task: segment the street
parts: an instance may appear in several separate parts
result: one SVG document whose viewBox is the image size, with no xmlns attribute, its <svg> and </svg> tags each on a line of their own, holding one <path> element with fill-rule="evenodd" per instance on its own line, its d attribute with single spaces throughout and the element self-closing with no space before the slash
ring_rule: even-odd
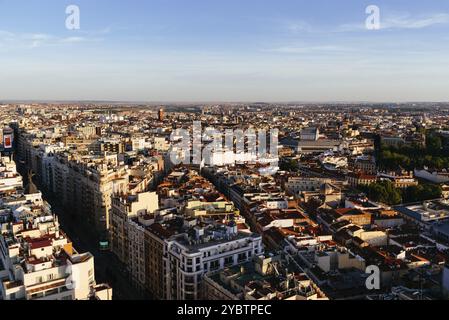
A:
<svg viewBox="0 0 449 320">
<path fill-rule="evenodd" d="M 90 229 L 89 231 L 83 223 L 75 221 L 63 213 L 64 209 L 54 202 L 49 200 L 54 213 L 59 217 L 61 228 L 67 235 L 73 243 L 76 250 L 80 252 L 89 252 L 94 256 L 95 266 L 95 276 L 97 283 L 107 283 L 113 287 L 113 300 L 138 300 L 151 299 L 151 297 L 143 294 L 133 286 L 132 282 L 129 278 L 126 268 L 110 251 L 101 251 L 97 240 Z"/>
</svg>

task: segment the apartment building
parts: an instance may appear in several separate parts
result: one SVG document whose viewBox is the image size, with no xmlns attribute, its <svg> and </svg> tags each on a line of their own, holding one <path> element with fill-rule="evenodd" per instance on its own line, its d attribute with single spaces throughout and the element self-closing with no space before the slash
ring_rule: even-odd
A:
<svg viewBox="0 0 449 320">
<path fill-rule="evenodd" d="M 328 183 L 328 184 L 332 183 L 332 179 L 322 178 L 317 178 L 297 177 L 289 177 L 285 184 L 285 188 L 289 193 L 294 195 L 304 191 L 319 191 L 322 185 Z"/>
<path fill-rule="evenodd" d="M 89 253 L 80 254 L 73 247 L 67 238 L 59 229 L 58 218 L 51 216 L 36 217 L 26 228 L 23 222 L 19 221 L 2 226 L 2 233 L 0 237 L 0 258 L 4 269 L 0 273 L 2 279 L 1 288 L 1 295 L 4 300 L 80 300 L 97 299 L 107 297 L 111 300 L 112 290 L 106 285 L 96 286 L 94 267 L 94 257 Z"/>
<path fill-rule="evenodd" d="M 19 185 L 12 191 L 7 194 L 2 194 L 0 201 L 0 298 L 7 300 L 74 300 L 103 299 L 110 300 L 112 296 L 112 290 L 107 284 L 97 285 L 95 280 L 94 263 L 94 257 L 89 253 L 78 253 L 71 242 L 60 228 L 58 218 L 52 214 L 50 206 L 42 199 L 42 195 L 30 177 L 26 187 Z M 15 171 L 15 163 L 10 159 L 2 158 L 11 171 Z M 0 185 L 9 178 L 0 175 Z"/>
<path fill-rule="evenodd" d="M 123 196 L 115 196 L 112 200 L 112 205 L 110 215 L 110 231 L 109 229 L 111 250 L 123 263 L 128 264 L 130 260 L 128 258 L 133 256 L 130 249 L 134 250 L 138 242 L 132 241 L 139 237 L 140 232 L 133 232 L 134 227 L 129 228 L 130 219 L 136 217 L 140 214 L 143 215 L 152 213 L 159 209 L 159 196 L 155 193 L 147 192 L 135 195 Z M 136 252 L 140 254 L 140 249 Z"/>
<path fill-rule="evenodd" d="M 144 213 L 127 221 L 127 235 L 129 242 L 129 253 L 126 257 L 128 269 L 136 286 L 150 293 L 158 299 L 173 300 L 190 300 L 201 299 L 202 281 L 204 274 L 249 261 L 255 256 L 263 252 L 262 239 L 260 235 L 246 231 L 239 231 L 235 222 L 230 221 L 225 224 L 217 222 L 205 222 L 204 217 L 196 218 L 188 218 L 161 210 L 156 214 Z"/>
<path fill-rule="evenodd" d="M 252 261 L 233 267 L 227 268 L 218 272 L 213 272 L 204 276 L 203 296 L 209 300 L 303 300 L 327 300 L 327 298 L 319 289 L 311 279 L 292 264 L 287 263 L 285 258 L 280 255 L 269 254 L 256 256 Z"/>
<path fill-rule="evenodd" d="M 246 262 L 263 252 L 262 238 L 259 234 L 238 232 L 236 226 L 231 223 L 226 226 L 212 226 L 205 228 L 194 228 L 195 234 L 190 236 L 186 233 L 175 236 L 167 241 L 167 269 L 168 275 L 167 279 L 168 299 L 181 300 L 194 300 L 201 299 L 202 285 L 203 276 L 208 272 L 220 270 L 226 267 L 233 266 Z"/>
<path fill-rule="evenodd" d="M 34 134 L 23 132 L 21 136 L 21 150 L 19 156 L 27 167 L 31 168 L 44 191 L 46 191 L 60 203 L 72 217 L 76 218 L 85 223 L 99 235 L 104 235 L 111 225 L 109 216 L 112 205 L 112 197 L 121 194 L 134 194 L 145 191 L 154 182 L 154 178 L 159 166 L 156 159 L 150 158 L 142 158 L 134 160 L 135 164 L 127 165 L 122 161 L 117 153 L 121 152 L 125 149 L 119 140 L 113 145 L 121 145 L 120 150 L 112 150 L 113 152 L 100 152 L 102 155 L 86 154 L 77 150 L 71 150 L 71 146 L 60 143 L 46 144 Z"/>
<path fill-rule="evenodd" d="M 0 162 L 0 193 L 7 193 L 15 190 L 23 186 L 23 180 L 21 175 L 17 171 L 15 162 L 9 157 L 1 157 Z"/>
</svg>

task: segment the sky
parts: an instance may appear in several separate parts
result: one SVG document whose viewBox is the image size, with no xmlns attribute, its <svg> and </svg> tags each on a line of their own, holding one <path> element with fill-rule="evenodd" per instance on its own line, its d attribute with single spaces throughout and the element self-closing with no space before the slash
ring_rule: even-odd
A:
<svg viewBox="0 0 449 320">
<path fill-rule="evenodd" d="M 95 100 L 188 102 L 211 101 L 280 101 L 361 101 L 384 102 L 417 101 L 449 101 L 449 1 L 445 0 L 343 0 L 74 0 L 0 0 L 0 100 Z M 72 30 L 66 29 L 66 7 L 75 4 L 80 8 L 80 29 Z M 370 5 L 376 5 L 380 11 L 380 30 L 369 30 L 364 26 L 368 15 L 365 10 Z"/>
</svg>

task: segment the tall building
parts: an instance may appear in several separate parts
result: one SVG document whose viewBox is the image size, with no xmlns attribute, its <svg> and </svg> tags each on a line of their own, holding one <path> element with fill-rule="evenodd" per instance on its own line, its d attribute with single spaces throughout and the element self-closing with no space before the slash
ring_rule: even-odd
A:
<svg viewBox="0 0 449 320">
<path fill-rule="evenodd" d="M 128 264 L 130 255 L 133 256 L 130 252 L 130 248 L 134 243 L 130 243 L 128 225 L 129 219 L 137 217 L 140 214 L 151 214 L 159 208 L 159 202 L 157 193 L 145 192 L 147 193 L 141 193 L 137 195 L 121 196 L 115 196 L 112 201 L 112 208 L 110 214 L 110 242 L 111 250 L 123 263 Z"/>
<path fill-rule="evenodd" d="M 1 150 L 6 153 L 10 153 L 13 151 L 14 133 L 13 129 L 10 128 L 10 127 L 6 127 L 2 129 L 1 146 Z"/>
<path fill-rule="evenodd" d="M 259 234 L 238 232 L 236 226 L 231 223 L 226 226 L 212 226 L 203 228 L 199 225 L 192 228 L 188 234 L 177 235 L 166 241 L 168 246 L 167 253 L 167 265 L 166 272 L 168 273 L 167 284 L 167 298 L 173 300 L 195 300 L 203 298 L 202 289 L 202 284 L 204 275 L 210 272 L 220 270 L 230 266 L 234 266 L 248 261 L 263 252 L 262 238 Z"/>
<path fill-rule="evenodd" d="M 27 222 L 17 220 L 8 224 L 3 224 L 0 239 L 0 258 L 3 268 L 0 273 L 2 280 L 1 289 L 1 295 L 4 300 L 74 300 L 103 299 L 110 300 L 112 296 L 112 289 L 106 285 L 97 285 L 95 280 L 94 263 L 94 257 L 89 253 L 78 253 L 70 242 L 60 229 L 57 217 L 46 215 L 37 217 Z"/>
<path fill-rule="evenodd" d="M 206 224 L 199 219 L 195 218 L 168 217 L 169 213 L 165 218 L 157 217 L 142 217 L 132 225 L 138 227 L 144 233 L 145 271 L 145 288 L 158 298 L 169 300 L 194 300 L 202 298 L 202 286 L 203 276 L 209 272 L 221 270 L 226 267 L 233 266 L 249 261 L 255 256 L 263 253 L 262 239 L 260 235 L 249 232 L 240 232 L 232 222 L 226 225 L 218 223 Z"/>
<path fill-rule="evenodd" d="M 143 212 L 137 216 L 124 220 L 124 210 L 119 215 L 115 204 L 111 218 L 122 220 L 112 222 L 111 231 L 115 233 L 111 235 L 113 251 L 127 266 L 135 285 L 141 289 L 150 293 L 157 299 L 170 300 L 193 300 L 202 298 L 202 278 L 208 272 L 220 270 L 228 266 L 234 266 L 250 260 L 263 252 L 262 237 L 255 233 L 238 231 L 236 224 L 232 221 L 225 224 L 217 222 L 206 223 L 204 218 L 188 218 L 177 215 L 171 210 L 160 210 L 153 213 L 147 213 Z"/>
<path fill-rule="evenodd" d="M 162 109 L 159 109 L 158 114 L 158 120 L 160 121 L 164 121 L 165 117 L 164 109 L 160 108 Z"/>
<path fill-rule="evenodd" d="M 110 220 L 109 216 L 112 205 L 112 196 L 123 194 L 132 194 L 145 191 L 154 180 L 154 172 L 158 170 L 157 160 L 151 158 L 144 161 L 137 161 L 135 165 L 129 165 L 125 163 L 124 150 L 124 142 L 119 139 L 100 139 L 93 141 L 75 137 L 68 142 L 69 136 L 67 136 L 60 142 L 45 139 L 36 134 L 22 130 L 19 139 L 18 157 L 24 165 L 35 173 L 37 182 L 51 196 L 62 205 L 67 213 L 85 224 L 101 238 L 105 238 L 109 227 Z"/>
<path fill-rule="evenodd" d="M 1 163 L 0 185 L 8 184 L 10 188 L 3 190 L 0 200 L 0 298 L 7 300 L 86 300 L 91 299 L 108 300 L 112 299 L 112 289 L 106 284 L 97 285 L 95 280 L 94 257 L 89 253 L 79 253 L 61 229 L 57 217 L 52 214 L 50 206 L 42 198 L 42 194 L 33 183 L 31 173 L 27 185 L 24 189 L 21 180 L 16 179 L 15 165 L 8 157 L 3 157 Z"/>
</svg>

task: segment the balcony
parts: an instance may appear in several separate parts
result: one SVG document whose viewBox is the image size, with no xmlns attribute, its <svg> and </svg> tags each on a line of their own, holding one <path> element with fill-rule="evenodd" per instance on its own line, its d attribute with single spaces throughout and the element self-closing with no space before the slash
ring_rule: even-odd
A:
<svg viewBox="0 0 449 320">
<path fill-rule="evenodd" d="M 23 282 L 21 281 L 8 281 L 3 283 L 6 290 L 10 290 L 21 286 L 23 285 Z"/>
</svg>

